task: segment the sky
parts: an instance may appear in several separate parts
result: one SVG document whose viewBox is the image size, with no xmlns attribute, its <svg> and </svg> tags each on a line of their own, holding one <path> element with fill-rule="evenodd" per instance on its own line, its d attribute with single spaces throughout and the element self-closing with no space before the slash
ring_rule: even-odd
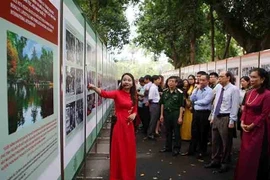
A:
<svg viewBox="0 0 270 180">
<path fill-rule="evenodd" d="M 145 50 L 141 48 L 138 48 L 138 50 L 132 54 L 132 51 L 135 51 L 129 46 L 131 45 L 125 45 L 123 49 L 120 54 L 112 55 L 115 59 L 119 60 L 124 59 L 122 60 L 127 60 L 132 59 L 141 63 L 149 61 L 151 61 L 151 56 L 149 56 L 145 55 Z M 130 26 L 130 40 L 137 36 L 136 29 L 137 29 L 135 25 L 134 26 L 134 22 L 136 19 L 136 14 L 138 14 L 139 10 L 138 5 L 132 6 L 134 5 L 129 5 L 125 13 Z M 163 64 L 168 64 L 167 59 L 168 59 L 165 54 L 161 54 L 160 58 L 159 56 L 159 61 Z"/>
<path fill-rule="evenodd" d="M 129 60 L 133 59 L 133 61 L 137 61 L 140 63 L 147 62 L 151 61 L 151 58 L 153 57 L 145 55 L 145 50 L 141 48 L 138 48 L 137 51 L 132 54 L 132 51 L 135 51 L 129 46 L 131 45 L 125 45 L 121 51 L 121 53 L 120 54 L 116 53 L 116 51 L 111 55 L 112 57 L 112 59 L 125 60 Z M 132 6 L 134 5 L 129 5 L 125 13 L 130 26 L 130 40 L 137 36 L 136 30 L 136 26 L 134 24 L 135 18 L 136 20 L 136 15 L 139 11 L 138 5 Z M 168 59 L 165 54 L 161 54 L 161 55 L 158 60 L 159 62 L 159 68 L 162 69 L 164 65 L 165 66 L 168 68 L 173 69 L 173 68 L 168 62 L 167 63 Z M 57 8 L 59 9 L 59 7 L 57 7 L 59 4 L 59 0 L 49 0 L 54 4 L 55 4 Z"/>
<path fill-rule="evenodd" d="M 34 48 L 35 48 L 37 55 L 37 56 L 39 59 L 42 53 L 42 48 L 43 48 L 49 51 L 51 51 L 53 50 L 49 48 L 40 44 L 39 44 L 36 42 L 30 39 L 28 39 L 26 45 L 23 50 L 23 56 L 28 55 L 28 58 L 31 59 L 32 57 L 33 52 Z"/>
</svg>

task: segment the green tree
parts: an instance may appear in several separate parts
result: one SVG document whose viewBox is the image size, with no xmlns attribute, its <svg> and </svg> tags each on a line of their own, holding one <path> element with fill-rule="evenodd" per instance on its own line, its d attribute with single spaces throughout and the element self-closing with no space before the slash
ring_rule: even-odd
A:
<svg viewBox="0 0 270 180">
<path fill-rule="evenodd" d="M 156 54 L 163 52 L 172 60 L 170 61 L 174 66 L 176 68 L 190 64 L 196 63 L 196 49 L 197 39 L 202 36 L 205 30 L 206 18 L 201 8 L 202 1 L 198 0 L 187 1 L 185 0 L 159 0 L 155 1 L 145 0 L 140 7 L 141 13 L 136 23 L 138 27 L 138 36 L 134 41 L 152 52 Z"/>
<path fill-rule="evenodd" d="M 137 44 L 141 45 L 150 51 L 156 54 L 163 52 L 170 58 L 169 62 L 173 64 L 175 68 L 192 64 L 207 62 L 212 60 L 222 59 L 233 56 L 241 55 L 241 49 L 235 40 L 226 30 L 226 24 L 219 18 L 214 8 L 211 4 L 206 4 L 204 0 L 158 0 L 154 1 L 146 0 L 140 6 L 141 13 L 136 23 L 138 27 L 138 37 L 134 40 Z"/>
<path fill-rule="evenodd" d="M 226 33 L 233 37 L 237 42 L 247 53 L 254 52 L 270 48 L 270 1 L 268 0 L 253 1 L 247 0 L 205 0 L 205 2 L 212 6 L 219 18 L 224 24 L 225 29 Z"/>
<path fill-rule="evenodd" d="M 135 2 L 128 0 L 101 0 L 103 1 L 97 0 L 76 0 L 84 12 L 86 16 L 90 21 L 101 37 L 105 42 L 105 43 L 109 49 L 114 48 L 122 49 L 123 45 L 124 45 L 129 43 L 129 36 L 130 32 L 129 28 L 129 24 L 126 17 L 124 13 L 126 9 L 129 2 Z"/>
</svg>

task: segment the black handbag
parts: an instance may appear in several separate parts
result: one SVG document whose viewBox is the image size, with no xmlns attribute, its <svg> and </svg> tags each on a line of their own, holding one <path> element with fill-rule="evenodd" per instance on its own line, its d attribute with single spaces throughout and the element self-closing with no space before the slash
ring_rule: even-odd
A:
<svg viewBox="0 0 270 180">
<path fill-rule="evenodd" d="M 111 118 L 111 123 L 114 124 L 116 123 L 117 119 L 116 115 L 112 115 Z"/>
</svg>

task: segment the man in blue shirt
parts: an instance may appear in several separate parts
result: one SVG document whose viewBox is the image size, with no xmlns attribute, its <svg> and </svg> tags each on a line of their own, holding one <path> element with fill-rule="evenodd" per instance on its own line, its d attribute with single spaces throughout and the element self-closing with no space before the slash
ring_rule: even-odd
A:
<svg viewBox="0 0 270 180">
<path fill-rule="evenodd" d="M 199 80 L 199 84 L 193 92 L 190 98 L 194 106 L 194 110 L 192 124 L 192 138 L 190 144 L 188 153 L 184 153 L 181 155 L 194 155 L 196 151 L 198 144 L 198 158 L 202 159 L 203 155 L 207 152 L 208 132 L 209 134 L 210 125 L 208 119 L 209 116 L 211 111 L 212 102 L 214 95 L 213 90 L 208 86 L 209 82 L 209 76 L 208 74 L 204 74 L 200 76 Z"/>
</svg>

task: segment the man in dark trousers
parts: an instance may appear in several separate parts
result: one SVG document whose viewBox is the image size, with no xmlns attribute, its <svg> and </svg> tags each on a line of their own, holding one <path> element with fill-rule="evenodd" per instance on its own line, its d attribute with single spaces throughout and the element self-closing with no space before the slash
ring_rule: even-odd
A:
<svg viewBox="0 0 270 180">
<path fill-rule="evenodd" d="M 149 90 L 148 98 L 149 104 L 150 117 L 150 121 L 149 126 L 147 132 L 147 138 L 150 139 L 155 139 L 155 132 L 156 126 L 160 116 L 160 103 L 159 105 L 160 98 L 160 94 L 158 90 L 158 86 L 160 85 L 161 81 L 161 80 L 160 76 L 156 75 L 153 75 L 152 78 L 152 84 Z"/>
<path fill-rule="evenodd" d="M 149 90 L 152 84 L 152 77 L 150 75 L 146 75 L 144 78 L 144 82 L 145 84 L 143 88 L 144 88 L 144 95 L 142 103 L 142 116 L 141 120 L 143 125 L 143 132 L 147 138 L 147 132 L 149 125 L 150 119 L 149 102 L 148 98 Z"/>
<path fill-rule="evenodd" d="M 239 106 L 239 89 L 234 85 L 235 79 L 232 73 L 228 71 L 222 71 L 219 76 L 219 81 L 222 87 L 218 89 L 215 96 L 215 100 L 213 114 L 213 118 L 211 119 L 212 129 L 212 160 L 210 164 L 205 165 L 205 168 L 212 168 L 221 167 L 218 171 L 220 173 L 227 172 L 229 169 L 229 165 L 231 153 L 233 142 L 233 138 L 235 130 L 235 122 L 237 121 L 237 117 Z"/>
<path fill-rule="evenodd" d="M 160 100 L 161 108 L 160 122 L 165 124 L 166 130 L 166 143 L 165 148 L 159 151 L 162 152 L 172 152 L 172 156 L 176 156 L 179 154 L 181 146 L 180 127 L 183 121 L 182 116 L 183 118 L 184 101 L 184 97 L 183 92 L 179 89 L 176 88 L 178 81 L 177 83 L 177 78 L 176 76 L 172 76 L 168 78 L 168 88 L 164 90 Z M 174 146 L 172 146 L 172 136 L 174 132 L 175 140 Z"/>
<path fill-rule="evenodd" d="M 207 152 L 207 148 L 208 136 L 210 128 L 209 120 L 208 119 L 211 112 L 212 102 L 214 96 L 213 91 L 208 85 L 209 83 L 209 75 L 205 74 L 202 74 L 199 79 L 199 83 L 196 88 L 193 92 L 190 98 L 194 106 L 193 118 L 192 125 L 192 138 L 190 143 L 189 150 L 187 153 L 183 153 L 182 155 L 193 155 L 196 153 L 197 147 L 198 145 L 198 154 L 197 158 L 201 159 L 206 153 Z"/>
</svg>

